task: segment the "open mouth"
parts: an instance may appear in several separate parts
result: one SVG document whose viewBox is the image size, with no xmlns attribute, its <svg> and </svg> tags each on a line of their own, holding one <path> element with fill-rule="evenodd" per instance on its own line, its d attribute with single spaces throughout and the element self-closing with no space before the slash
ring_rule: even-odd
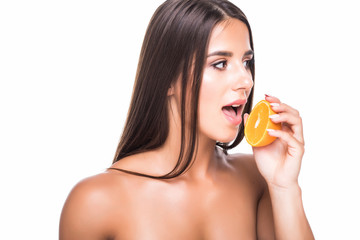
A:
<svg viewBox="0 0 360 240">
<path fill-rule="evenodd" d="M 229 106 L 224 106 L 222 109 L 223 112 L 227 115 L 231 117 L 232 117 L 236 118 L 238 114 L 241 114 L 241 112 L 243 105 L 233 105 Z"/>
<path fill-rule="evenodd" d="M 222 107 L 222 112 L 224 113 L 225 117 L 228 121 L 234 125 L 238 125 L 240 124 L 242 120 L 242 116 L 241 115 L 244 105 L 228 105 L 230 106 L 226 106 Z"/>
<path fill-rule="evenodd" d="M 222 111 L 226 119 L 233 125 L 238 126 L 242 121 L 242 114 L 244 107 L 246 104 L 246 99 L 238 99 L 222 107 Z"/>
</svg>

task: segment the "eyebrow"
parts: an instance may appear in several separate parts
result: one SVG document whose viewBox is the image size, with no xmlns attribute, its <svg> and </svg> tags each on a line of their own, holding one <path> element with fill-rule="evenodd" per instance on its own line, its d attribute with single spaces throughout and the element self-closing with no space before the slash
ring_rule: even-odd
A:
<svg viewBox="0 0 360 240">
<path fill-rule="evenodd" d="M 215 56 L 219 56 L 232 57 L 233 55 L 233 53 L 228 51 L 216 51 L 214 52 L 209 54 L 207 57 Z M 249 56 L 254 55 L 254 51 L 253 50 L 249 50 L 245 52 L 244 55 L 245 56 Z"/>
<path fill-rule="evenodd" d="M 244 56 L 253 56 L 254 55 L 254 51 L 253 50 L 249 50 L 245 52 Z"/>
<path fill-rule="evenodd" d="M 214 52 L 209 54 L 207 57 L 216 56 L 221 56 L 232 57 L 233 55 L 233 53 L 232 52 L 224 51 L 216 51 Z"/>
</svg>

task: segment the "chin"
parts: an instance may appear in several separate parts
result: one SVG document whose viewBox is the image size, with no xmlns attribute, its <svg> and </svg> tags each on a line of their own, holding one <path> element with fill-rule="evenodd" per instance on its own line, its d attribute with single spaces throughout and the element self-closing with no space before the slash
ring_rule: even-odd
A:
<svg viewBox="0 0 360 240">
<path fill-rule="evenodd" d="M 216 141 L 224 143 L 227 143 L 232 141 L 236 138 L 238 133 L 238 129 L 231 131 L 226 131 L 222 132 L 221 136 L 220 133 L 217 137 Z"/>
<path fill-rule="evenodd" d="M 218 142 L 227 143 L 232 141 L 236 138 L 238 134 L 239 128 L 235 126 L 224 126 L 219 127 L 220 124 L 205 125 L 204 123 L 204 125 L 200 125 L 199 129 L 201 134 L 208 138 Z"/>
</svg>

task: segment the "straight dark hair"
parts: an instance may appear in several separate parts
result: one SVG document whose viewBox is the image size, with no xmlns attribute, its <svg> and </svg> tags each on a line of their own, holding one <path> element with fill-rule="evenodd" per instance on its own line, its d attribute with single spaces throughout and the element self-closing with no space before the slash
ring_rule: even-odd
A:
<svg viewBox="0 0 360 240">
<path fill-rule="evenodd" d="M 156 10 L 148 26 L 140 55 L 132 97 L 125 126 L 112 163 L 114 163 L 128 156 L 158 148 L 163 145 L 169 134 L 168 89 L 181 76 L 181 139 L 180 153 L 175 167 L 167 174 L 160 176 L 154 176 L 117 168 L 108 168 L 136 175 L 159 179 L 168 179 L 176 177 L 183 173 L 190 167 L 196 153 L 197 139 L 198 103 L 200 89 L 210 36 L 213 29 L 216 25 L 231 18 L 237 19 L 246 24 L 249 32 L 251 48 L 254 52 L 251 29 L 246 17 L 240 9 L 227 0 L 167 0 Z M 230 143 L 217 142 L 216 145 L 222 148 L 225 153 L 239 144 L 244 136 L 244 126 L 241 122 L 237 137 Z M 252 89 L 243 113 L 249 113 L 252 105 L 253 93 Z M 190 111 L 185 111 L 186 94 L 188 86 L 190 86 Z M 189 133 L 185 134 L 185 125 L 186 113 L 190 115 L 190 128 Z M 255 75 L 254 57 L 249 66 L 253 79 Z"/>
</svg>

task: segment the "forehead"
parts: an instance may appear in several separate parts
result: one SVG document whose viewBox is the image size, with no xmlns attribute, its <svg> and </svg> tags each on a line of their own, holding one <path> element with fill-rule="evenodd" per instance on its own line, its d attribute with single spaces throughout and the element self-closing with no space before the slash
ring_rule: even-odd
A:
<svg viewBox="0 0 360 240">
<path fill-rule="evenodd" d="M 233 51 L 242 49 L 246 51 L 251 49 L 250 43 L 249 32 L 247 27 L 244 23 L 237 19 L 230 19 L 223 21 L 216 25 L 213 30 L 210 37 L 209 47 L 208 52 L 210 53 L 214 51 L 223 50 L 233 50 Z"/>
</svg>

